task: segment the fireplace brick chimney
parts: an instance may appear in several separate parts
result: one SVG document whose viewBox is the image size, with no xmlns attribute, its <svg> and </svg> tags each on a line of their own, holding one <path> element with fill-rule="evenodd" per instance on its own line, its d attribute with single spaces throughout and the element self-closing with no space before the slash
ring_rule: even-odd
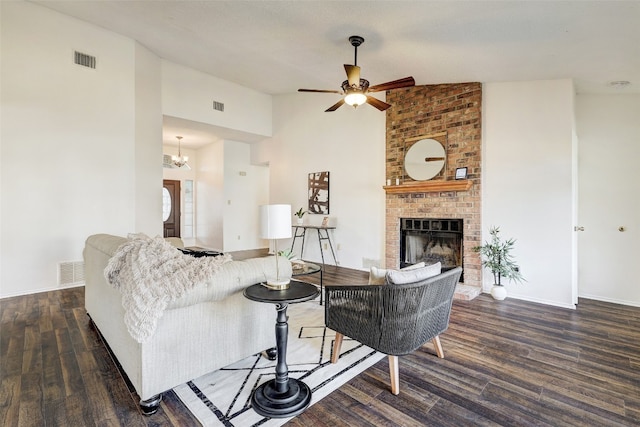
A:
<svg viewBox="0 0 640 427">
<path fill-rule="evenodd" d="M 445 146 L 447 157 L 446 168 L 433 181 L 454 181 L 456 168 L 467 167 L 467 178 L 473 185 L 466 191 L 454 191 L 416 192 L 409 189 L 405 192 L 386 192 L 386 214 L 385 267 L 398 269 L 400 262 L 400 218 L 462 218 L 464 223 L 463 238 L 463 263 L 465 284 L 482 288 L 482 274 L 480 256 L 471 249 L 481 244 L 481 130 L 482 88 L 481 82 L 455 84 L 427 85 L 389 91 L 386 99 L 393 107 L 387 110 L 386 151 L 386 176 L 393 184 L 398 177 L 402 184 L 417 183 L 405 174 L 403 163 L 406 150 L 421 137 L 436 139 Z"/>
</svg>

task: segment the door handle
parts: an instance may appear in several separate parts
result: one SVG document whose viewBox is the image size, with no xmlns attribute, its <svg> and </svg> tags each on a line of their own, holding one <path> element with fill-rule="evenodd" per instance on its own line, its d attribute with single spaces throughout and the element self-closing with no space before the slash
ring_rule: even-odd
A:
<svg viewBox="0 0 640 427">
<path fill-rule="evenodd" d="M 584 227 L 582 226 L 574 226 L 574 231 L 584 231 Z"/>
</svg>

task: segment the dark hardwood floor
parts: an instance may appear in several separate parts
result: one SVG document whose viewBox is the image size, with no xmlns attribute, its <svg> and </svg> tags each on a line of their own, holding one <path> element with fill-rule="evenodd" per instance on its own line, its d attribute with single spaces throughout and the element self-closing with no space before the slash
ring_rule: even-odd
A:
<svg viewBox="0 0 640 427">
<path fill-rule="evenodd" d="M 498 303 L 485 294 L 471 302 L 454 302 L 449 330 L 441 336 L 446 358 L 438 360 L 430 343 L 412 354 L 400 358 L 400 396 L 390 394 L 388 367 L 386 358 L 289 422 L 287 426 L 460 426 L 464 425 L 503 426 L 640 426 L 640 309 L 583 299 L 575 311 L 509 299 Z M 172 392 L 166 393 L 159 412 L 148 418 L 138 411 L 138 398 L 127 385 L 84 311 L 84 287 L 0 300 L 0 425 L 5 426 L 189 426 L 198 424 Z M 324 284 L 365 283 L 367 273 L 327 265 L 324 275 Z M 315 275 L 306 278 L 318 284 L 319 277 Z"/>
</svg>

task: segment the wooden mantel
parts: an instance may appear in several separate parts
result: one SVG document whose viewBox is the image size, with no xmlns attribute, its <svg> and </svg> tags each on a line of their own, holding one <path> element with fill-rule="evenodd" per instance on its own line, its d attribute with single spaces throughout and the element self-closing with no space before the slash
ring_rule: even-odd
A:
<svg viewBox="0 0 640 427">
<path fill-rule="evenodd" d="M 441 192 L 456 191 L 467 191 L 471 188 L 473 184 L 471 180 L 439 180 L 437 181 L 420 181 L 397 185 L 383 186 L 383 188 L 387 194 L 414 193 Z"/>
</svg>

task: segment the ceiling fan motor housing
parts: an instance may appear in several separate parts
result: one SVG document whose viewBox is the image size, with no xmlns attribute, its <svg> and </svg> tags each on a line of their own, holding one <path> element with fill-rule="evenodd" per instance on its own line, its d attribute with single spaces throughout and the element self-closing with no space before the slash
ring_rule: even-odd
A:
<svg viewBox="0 0 640 427">
<path fill-rule="evenodd" d="M 345 94 L 356 91 L 364 93 L 366 92 L 369 86 L 369 81 L 361 78 L 359 87 L 353 87 L 349 84 L 348 80 L 343 81 L 342 85 L 342 89 Z"/>
<path fill-rule="evenodd" d="M 361 45 L 364 41 L 364 39 L 363 37 L 354 35 L 349 37 L 349 40 L 352 45 L 352 46 L 357 47 Z"/>
</svg>

